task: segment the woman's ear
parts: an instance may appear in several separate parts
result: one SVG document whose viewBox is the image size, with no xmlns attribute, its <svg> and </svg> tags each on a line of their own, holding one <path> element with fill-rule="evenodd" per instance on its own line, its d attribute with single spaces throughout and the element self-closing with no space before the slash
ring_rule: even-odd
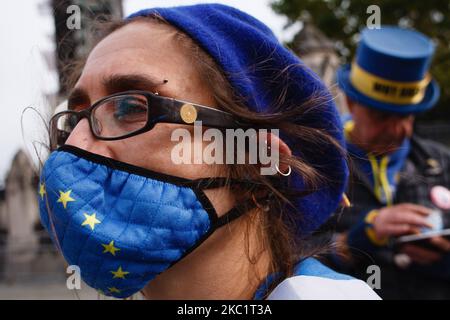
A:
<svg viewBox="0 0 450 320">
<path fill-rule="evenodd" d="M 278 149 L 278 155 L 287 156 L 291 156 L 292 152 L 289 146 L 281 139 L 280 139 L 278 135 L 272 133 L 268 133 L 266 138 L 268 147 L 270 147 L 272 152 L 277 152 Z M 277 161 L 277 170 L 280 174 L 284 174 L 289 175 L 291 171 L 291 169 L 289 165 Z"/>
</svg>

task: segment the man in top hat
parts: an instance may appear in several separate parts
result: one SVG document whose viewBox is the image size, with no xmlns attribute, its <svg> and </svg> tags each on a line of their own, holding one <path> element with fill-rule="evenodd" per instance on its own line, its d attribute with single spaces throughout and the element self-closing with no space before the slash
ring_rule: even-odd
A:
<svg viewBox="0 0 450 320">
<path fill-rule="evenodd" d="M 373 273 L 367 273 L 367 267 L 374 264 L 380 267 L 381 287 L 378 293 L 384 298 L 450 298 L 450 242 L 443 237 L 434 237 L 424 242 L 407 242 L 400 244 L 398 240 L 400 236 L 436 231 L 447 227 L 450 205 L 450 150 L 438 143 L 417 137 L 413 131 L 414 116 L 433 107 L 439 98 L 439 88 L 428 72 L 435 47 L 429 38 L 415 31 L 394 27 L 384 26 L 380 29 L 363 30 L 353 63 L 340 68 L 337 75 L 338 84 L 345 94 L 350 114 L 344 117 L 344 126 L 351 163 L 352 176 L 347 191 L 352 206 L 335 215 L 335 234 L 339 249 L 347 253 L 348 260 L 333 254 L 334 266 L 367 280 Z M 372 278 L 373 285 L 377 285 L 376 279 Z"/>
</svg>

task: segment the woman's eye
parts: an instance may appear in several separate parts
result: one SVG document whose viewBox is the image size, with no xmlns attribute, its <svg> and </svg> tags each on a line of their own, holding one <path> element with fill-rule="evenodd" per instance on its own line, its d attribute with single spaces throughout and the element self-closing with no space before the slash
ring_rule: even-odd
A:
<svg viewBox="0 0 450 320">
<path fill-rule="evenodd" d="M 147 106 L 146 102 L 136 99 L 124 99 L 117 102 L 116 105 L 114 116 L 117 120 L 122 121 L 141 121 L 146 120 L 147 116 Z"/>
</svg>

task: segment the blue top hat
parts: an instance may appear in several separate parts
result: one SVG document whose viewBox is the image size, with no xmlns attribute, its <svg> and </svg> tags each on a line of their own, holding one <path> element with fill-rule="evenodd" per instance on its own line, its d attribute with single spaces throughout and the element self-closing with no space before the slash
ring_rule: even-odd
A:
<svg viewBox="0 0 450 320">
<path fill-rule="evenodd" d="M 361 34 L 361 39 L 353 63 L 342 66 L 337 73 L 337 81 L 341 89 L 353 100 L 365 106 L 384 111 L 402 114 L 409 114 L 418 113 L 429 109 L 435 105 L 440 95 L 439 86 L 430 76 L 428 71 L 434 51 L 434 45 L 428 37 L 416 31 L 390 26 L 383 26 L 379 29 L 364 29 Z"/>
</svg>

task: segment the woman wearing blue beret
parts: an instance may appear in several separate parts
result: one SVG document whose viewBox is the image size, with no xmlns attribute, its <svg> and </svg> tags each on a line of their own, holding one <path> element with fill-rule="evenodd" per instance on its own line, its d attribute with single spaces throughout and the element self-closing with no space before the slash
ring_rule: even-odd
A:
<svg viewBox="0 0 450 320">
<path fill-rule="evenodd" d="M 68 263 L 79 266 L 83 280 L 103 294 L 123 298 L 140 292 L 148 299 L 375 299 L 379 298 L 365 282 L 334 272 L 312 257 L 316 252 L 307 246 L 309 235 L 320 226 L 341 203 L 348 173 L 344 152 L 342 128 L 331 96 L 317 76 L 292 54 L 280 45 L 271 31 L 256 19 L 231 7 L 214 4 L 141 10 L 120 22 L 109 25 L 106 33 L 89 54 L 68 98 L 68 109 L 56 114 L 50 121 L 50 144 L 52 152 L 43 167 L 39 187 L 41 221 Z M 190 150 L 206 151 L 212 139 L 204 139 L 209 129 L 217 129 L 214 133 L 245 132 L 251 129 L 259 150 L 264 148 L 280 157 L 273 166 L 262 161 L 238 163 L 234 161 L 207 163 L 203 161 L 174 161 L 174 150 L 182 145 L 184 160 L 194 158 Z M 230 149 L 228 139 L 223 149 L 214 150 L 233 161 L 243 155 L 244 161 L 251 157 L 252 143 L 246 143 L 247 149 Z M 197 133 L 199 126 L 203 139 L 173 140 L 174 132 Z M 263 169 L 274 169 L 263 175 Z"/>
</svg>

